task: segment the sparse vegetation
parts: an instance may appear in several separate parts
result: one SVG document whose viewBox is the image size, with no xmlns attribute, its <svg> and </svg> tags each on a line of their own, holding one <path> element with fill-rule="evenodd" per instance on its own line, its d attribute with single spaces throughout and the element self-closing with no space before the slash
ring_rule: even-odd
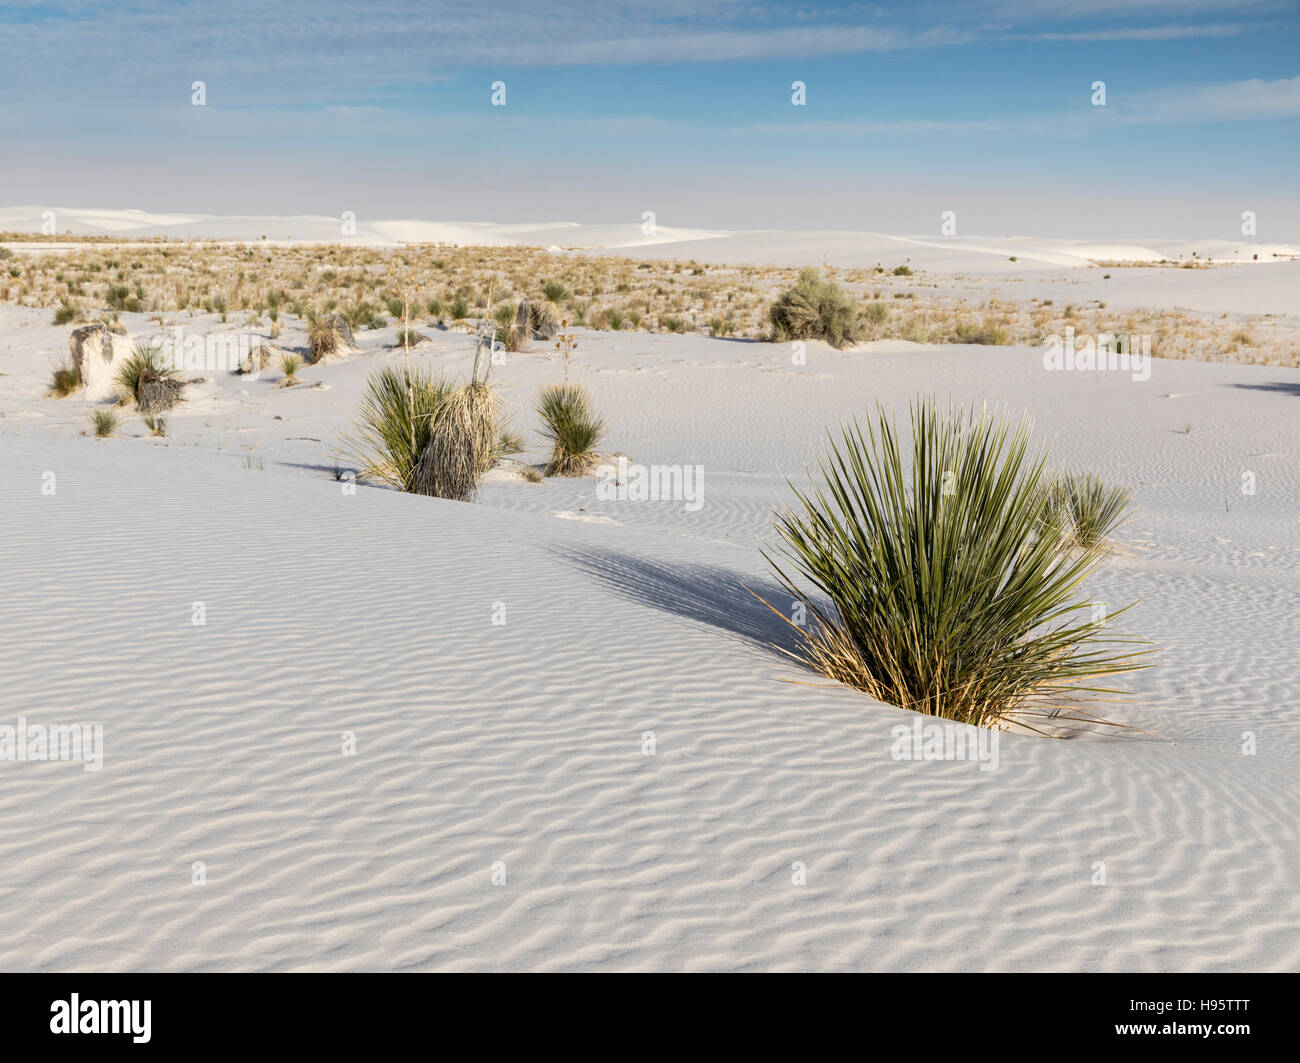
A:
<svg viewBox="0 0 1300 1063">
<path fill-rule="evenodd" d="M 597 462 L 596 449 L 602 441 L 605 429 L 603 420 L 594 413 L 589 394 L 583 385 L 565 383 L 547 386 L 542 392 L 536 409 L 543 422 L 542 434 L 551 443 L 551 452 L 546 472 L 548 476 L 585 476 Z"/>
<path fill-rule="evenodd" d="M 118 429 L 120 422 L 119 416 L 113 408 L 99 408 L 91 411 L 90 417 L 92 433 L 99 438 L 105 438 L 114 434 Z"/>
</svg>

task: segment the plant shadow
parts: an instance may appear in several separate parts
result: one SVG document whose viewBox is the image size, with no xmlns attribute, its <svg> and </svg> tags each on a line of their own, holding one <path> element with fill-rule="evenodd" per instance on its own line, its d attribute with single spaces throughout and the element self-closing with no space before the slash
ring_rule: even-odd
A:
<svg viewBox="0 0 1300 1063">
<path fill-rule="evenodd" d="M 1270 381 L 1263 383 L 1235 383 L 1229 386 L 1241 389 L 1276 392 L 1300 397 L 1300 382 L 1292 381 Z"/>
<path fill-rule="evenodd" d="M 720 630 L 733 639 L 770 651 L 795 651 L 799 640 L 794 628 L 754 596 L 759 595 L 777 609 L 791 605 L 789 593 L 772 579 L 744 579 L 728 569 L 700 564 L 669 565 L 642 557 L 606 549 L 580 551 L 572 547 L 560 547 L 555 551 L 578 569 L 594 577 L 627 601 L 648 605 L 661 611 Z"/>
</svg>

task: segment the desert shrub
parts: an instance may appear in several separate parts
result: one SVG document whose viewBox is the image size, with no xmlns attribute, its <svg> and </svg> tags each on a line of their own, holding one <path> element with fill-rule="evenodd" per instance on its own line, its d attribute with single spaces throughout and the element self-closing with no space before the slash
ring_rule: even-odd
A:
<svg viewBox="0 0 1300 1063">
<path fill-rule="evenodd" d="M 338 353 L 350 343 L 351 338 L 345 330 L 346 318 L 338 315 L 309 310 L 306 315 L 306 328 L 309 348 L 313 362 L 320 362 Z"/>
<path fill-rule="evenodd" d="M 77 321 L 82 315 L 81 309 L 69 302 L 64 300 L 56 310 L 54 315 L 53 324 L 57 326 L 62 326 Z"/>
<path fill-rule="evenodd" d="M 156 345 L 136 344 L 115 375 L 114 381 L 124 396 L 138 401 L 141 384 L 167 377 L 175 372 L 162 348 Z"/>
<path fill-rule="evenodd" d="M 660 319 L 660 324 L 662 328 L 671 333 L 682 333 L 686 331 L 687 326 L 685 321 L 680 316 L 674 315 L 668 315 Z"/>
<path fill-rule="evenodd" d="M 398 347 L 410 347 L 415 346 L 427 338 L 417 330 L 411 327 L 399 326 L 395 333 L 393 346 Z"/>
<path fill-rule="evenodd" d="M 568 289 L 560 282 L 552 280 L 548 280 L 541 285 L 541 290 L 548 301 L 558 304 L 568 299 L 570 296 Z"/>
<path fill-rule="evenodd" d="M 800 508 L 776 515 L 781 548 L 768 558 L 786 590 L 806 605 L 815 622 L 795 629 L 800 641 L 795 655 L 821 674 L 903 708 L 984 726 L 1064 714 L 1101 677 L 1142 667 L 1140 652 L 1112 650 L 1111 644 L 1134 641 L 1103 634 L 1104 621 L 1079 617 L 1091 607 L 1075 593 L 1103 556 L 1096 546 L 1067 554 L 1053 537 L 1039 534 L 1054 502 L 1043 474 L 1044 454 L 1031 452 L 1029 421 L 1013 425 L 1005 415 L 954 409 L 941 413 L 929 399 L 911 406 L 911 460 L 906 459 L 894 421 L 880 408 L 866 426 L 844 426 L 819 465 L 822 483 L 809 492 L 794 490 Z"/>
<path fill-rule="evenodd" d="M 80 371 L 75 365 L 66 364 L 53 370 L 51 382 L 48 393 L 52 397 L 66 397 L 72 394 L 82 386 Z"/>
<path fill-rule="evenodd" d="M 589 394 L 581 384 L 565 384 L 548 385 L 542 392 L 536 409 L 543 422 L 542 435 L 552 444 L 547 470 L 547 475 L 570 476 L 586 475 L 596 463 L 596 449 L 604 435 L 604 421 L 594 413 Z"/>
<path fill-rule="evenodd" d="M 1071 472 L 1061 473 L 1050 484 L 1051 507 L 1045 518 L 1044 527 L 1053 526 L 1068 544 L 1090 549 L 1102 546 L 1125 520 L 1133 497 L 1132 491 L 1126 487 L 1109 485 L 1093 472 Z"/>
<path fill-rule="evenodd" d="M 874 333 L 878 333 L 882 329 L 889 316 L 889 308 L 887 304 L 878 300 L 866 303 L 862 314 L 865 325 Z"/>
<path fill-rule="evenodd" d="M 896 276 L 910 276 L 913 272 L 909 266 L 905 265 L 899 265 L 892 270 L 892 274 Z"/>
<path fill-rule="evenodd" d="M 800 270 L 795 286 L 781 295 L 770 309 L 769 314 L 773 329 L 773 339 L 777 342 L 805 339 L 822 339 L 838 349 L 854 342 L 858 339 L 858 326 L 856 310 L 851 300 L 834 281 L 823 277 L 814 268 Z"/>
<path fill-rule="evenodd" d="M 92 411 L 90 417 L 92 433 L 99 438 L 105 438 L 114 434 L 119 426 L 120 421 L 116 411 L 110 408 L 100 408 Z"/>
<path fill-rule="evenodd" d="M 348 451 L 340 456 L 358 468 L 360 476 L 381 481 L 399 490 L 411 491 L 415 468 L 430 438 L 433 416 L 452 390 L 445 380 L 416 369 L 384 367 L 369 375 L 354 430 L 341 439 Z"/>
<path fill-rule="evenodd" d="M 949 342 L 965 344 L 984 345 L 1008 345 L 1011 341 L 1006 331 L 1000 327 L 991 325 L 972 325 L 964 323 L 960 323 L 955 326 L 950 335 Z"/>
</svg>

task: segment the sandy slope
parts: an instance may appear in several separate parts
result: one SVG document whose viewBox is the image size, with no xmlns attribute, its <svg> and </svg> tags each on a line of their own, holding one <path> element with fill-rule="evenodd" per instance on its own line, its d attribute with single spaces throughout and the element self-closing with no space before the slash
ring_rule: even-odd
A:
<svg viewBox="0 0 1300 1063">
<path fill-rule="evenodd" d="M 847 353 L 812 345 L 807 368 L 790 367 L 786 348 L 688 335 L 584 334 L 576 367 L 612 424 L 609 445 L 643 462 L 704 464 L 706 505 L 597 501 L 592 480 L 531 485 L 499 472 L 472 506 L 361 488 L 349 497 L 323 468 L 369 369 L 401 355 L 377 350 L 392 330 L 361 334 L 371 353 L 302 373 L 330 390 L 290 389 L 213 372 L 172 419 L 170 440 L 82 438 L 86 404 L 40 398 L 41 385 L 67 342 L 45 312 L 0 309 L 0 479 L 3 483 L 0 639 L 6 658 L 5 716 L 106 725 L 105 767 L 0 762 L 0 965 L 6 968 L 321 969 L 1293 969 L 1299 961 L 1300 688 L 1293 654 L 1300 643 L 1300 371 L 1157 361 L 1150 380 L 1043 372 L 1038 351 L 882 344 Z M 766 645 L 786 635 L 743 588 L 773 592 L 756 549 L 787 474 L 798 476 L 825 423 L 877 400 L 895 407 L 920 390 L 1031 409 L 1061 464 L 1080 462 L 1136 488 L 1142 516 L 1089 591 L 1111 604 L 1142 598 L 1124 626 L 1165 646 L 1157 667 L 1131 680 L 1142 701 L 1113 713 L 1164 738 L 1052 740 L 1006 735 L 999 768 L 892 761 L 890 727 L 910 716 L 850 692 L 781 683 L 797 673 Z M 535 389 L 560 371 L 541 344 L 498 370 L 524 429 Z M 463 372 L 473 344 L 464 334 L 436 333 L 420 363 Z M 343 731 L 357 734 L 357 756 L 339 755 Z M 207 885 L 190 885 L 192 861 L 207 863 Z M 1256 473 L 1257 494 L 1240 495 L 1242 471 Z M 1257 755 L 1240 754 L 1242 732 L 1256 733 Z M 191 624 L 192 602 L 205 602 L 207 625 Z M 793 862 L 807 864 L 807 885 L 791 884 Z M 644 731 L 656 733 L 657 755 L 641 755 Z M 1092 885 L 1094 862 L 1105 861 L 1108 885 Z M 44 472 L 57 474 L 55 496 L 40 493 Z"/>
</svg>

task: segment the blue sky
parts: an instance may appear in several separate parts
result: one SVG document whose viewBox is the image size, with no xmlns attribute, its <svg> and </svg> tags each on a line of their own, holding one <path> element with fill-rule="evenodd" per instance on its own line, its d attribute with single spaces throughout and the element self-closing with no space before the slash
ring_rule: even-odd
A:
<svg viewBox="0 0 1300 1063">
<path fill-rule="evenodd" d="M 963 232 L 1099 236 L 1238 237 L 1241 210 L 1257 211 L 1261 239 L 1300 239 L 1300 0 L 1212 4 L 1189 0 L 980 0 L 959 4 L 771 4 L 710 0 L 448 3 L 26 2 L 0 3 L 0 135 L 14 148 L 0 164 L 0 202 L 258 214 L 312 213 L 470 220 L 634 221 L 653 208 L 661 226 L 864 228 L 907 233 L 933 231 L 942 210 L 956 210 Z M 206 82 L 207 106 L 191 106 L 191 83 Z M 491 83 L 506 83 L 506 107 L 491 107 Z M 807 84 L 807 106 L 791 105 L 791 82 Z M 1106 82 L 1107 106 L 1092 106 L 1092 82 Z"/>
</svg>

